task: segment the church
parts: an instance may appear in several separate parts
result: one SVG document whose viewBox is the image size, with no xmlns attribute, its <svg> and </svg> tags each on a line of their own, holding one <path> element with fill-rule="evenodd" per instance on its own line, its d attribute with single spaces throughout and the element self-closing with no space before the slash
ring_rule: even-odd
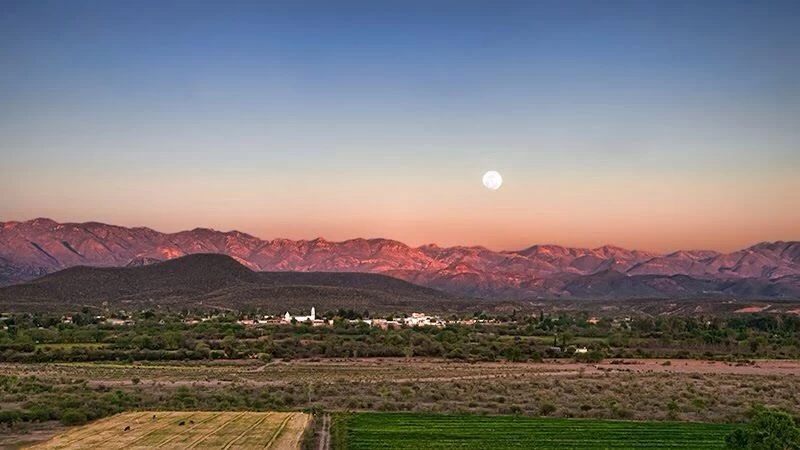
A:
<svg viewBox="0 0 800 450">
<path fill-rule="evenodd" d="M 309 321 L 314 322 L 316 319 L 315 308 L 312 306 L 310 316 L 291 316 L 289 312 L 287 311 L 284 316 L 284 322 L 291 322 L 293 318 L 297 322 L 305 322 Z"/>
</svg>

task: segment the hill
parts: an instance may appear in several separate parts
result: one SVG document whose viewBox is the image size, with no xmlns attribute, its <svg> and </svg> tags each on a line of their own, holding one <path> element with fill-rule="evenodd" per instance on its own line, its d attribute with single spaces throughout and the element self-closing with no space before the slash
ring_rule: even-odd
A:
<svg viewBox="0 0 800 450">
<path fill-rule="evenodd" d="M 0 289 L 0 310 L 52 311 L 56 310 L 73 311 L 84 307 L 106 309 L 170 308 L 175 309 L 228 309 L 245 310 L 260 309 L 266 312 L 277 313 L 290 309 L 307 309 L 314 305 L 320 310 L 343 308 L 374 311 L 396 311 L 414 308 L 433 308 L 437 310 L 461 309 L 468 306 L 470 302 L 457 299 L 444 293 L 383 275 L 358 273 L 326 273 L 254 272 L 228 256 L 217 254 L 197 254 L 147 265 L 119 268 L 73 267 L 40 278 L 33 281 Z"/>
</svg>

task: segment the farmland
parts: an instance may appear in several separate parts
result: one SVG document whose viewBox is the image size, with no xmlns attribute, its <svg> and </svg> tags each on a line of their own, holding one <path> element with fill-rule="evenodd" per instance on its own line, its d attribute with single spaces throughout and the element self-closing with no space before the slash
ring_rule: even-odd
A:
<svg viewBox="0 0 800 450">
<path fill-rule="evenodd" d="M 385 448 L 392 449 L 519 449 L 544 448 L 548 449 L 647 448 L 663 448 L 706 449 L 723 448 L 725 435 L 733 429 L 733 425 L 683 422 L 646 422 L 611 420 L 541 418 L 506 416 L 487 416 L 455 414 L 361 413 L 341 417 L 346 433 L 340 446 L 352 450 Z"/>
<path fill-rule="evenodd" d="M 290 449 L 298 448 L 304 431 L 309 421 L 309 415 L 301 413 L 256 412 L 174 412 L 150 411 L 125 413 L 105 418 L 85 426 L 71 429 L 32 448 L 41 449 L 73 449 L 97 447 L 106 449 L 123 448 L 257 448 Z"/>
<path fill-rule="evenodd" d="M 313 437 L 328 435 L 317 425 L 330 422 L 333 437 L 338 412 L 371 413 L 468 414 L 473 417 L 525 418 L 568 428 L 552 433 L 560 440 L 574 437 L 576 427 L 582 435 L 652 434 L 652 426 L 666 426 L 678 422 L 728 424 L 747 421 L 758 404 L 795 414 L 800 403 L 800 318 L 787 316 L 742 316 L 704 320 L 689 318 L 599 320 L 595 325 L 585 317 L 522 316 L 467 326 L 382 328 L 350 322 L 353 311 L 338 311 L 333 326 L 314 327 L 307 324 L 245 326 L 239 314 L 221 315 L 196 323 L 184 323 L 190 316 L 165 312 L 133 313 L 129 324 L 110 325 L 84 313 L 76 313 L 68 323 L 60 317 L 29 315 L 6 315 L 0 341 L 0 447 L 43 442 L 69 427 L 97 423 L 130 411 L 167 411 L 192 415 L 199 411 L 225 411 L 243 415 L 230 423 L 237 427 L 253 413 L 266 411 L 326 413 L 313 419 Z M 571 422 L 577 419 L 592 420 L 606 428 L 585 430 L 587 422 Z M 221 446 L 237 436 L 220 435 L 214 445 Z M 668 431 L 677 436 L 701 426 L 689 424 L 682 432 Z M 622 423 L 634 428 L 619 431 Z M 155 431 L 148 439 L 163 437 Z"/>
</svg>

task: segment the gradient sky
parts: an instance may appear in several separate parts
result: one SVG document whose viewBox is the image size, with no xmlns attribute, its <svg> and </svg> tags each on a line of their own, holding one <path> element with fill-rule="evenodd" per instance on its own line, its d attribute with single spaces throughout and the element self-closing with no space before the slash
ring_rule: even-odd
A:
<svg viewBox="0 0 800 450">
<path fill-rule="evenodd" d="M 200 226 L 240 230 L 265 238 L 315 238 L 390 237 L 410 244 L 481 245 L 496 249 L 519 249 L 538 242 L 588 247 L 608 244 L 663 251 L 681 248 L 735 249 L 763 240 L 800 239 L 800 2 L 718 1 L 496 2 L 443 1 L 287 2 L 6 1 L 0 2 L 0 220 L 24 220 L 42 216 L 61 221 L 96 221 L 174 231 Z M 494 192 L 481 187 L 481 175 L 492 168 L 504 175 L 505 185 Z"/>
</svg>

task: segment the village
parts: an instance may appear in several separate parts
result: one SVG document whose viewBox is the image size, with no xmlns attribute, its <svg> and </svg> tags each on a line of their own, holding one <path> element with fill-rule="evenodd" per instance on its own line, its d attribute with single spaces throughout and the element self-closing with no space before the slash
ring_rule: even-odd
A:
<svg viewBox="0 0 800 450">
<path fill-rule="evenodd" d="M 473 325 L 477 323 L 497 323 L 496 319 L 446 319 L 436 315 L 432 316 L 422 312 L 414 312 L 408 317 L 399 316 L 390 319 L 382 318 L 367 318 L 345 319 L 350 324 L 363 324 L 384 329 L 392 328 L 423 326 L 443 327 L 447 325 Z M 334 326 L 334 319 L 317 318 L 315 307 L 311 307 L 310 315 L 292 315 L 287 311 L 282 317 L 264 316 L 260 318 L 248 318 L 240 319 L 237 323 L 246 326 L 269 325 L 309 324 L 313 326 Z"/>
<path fill-rule="evenodd" d="M 421 312 L 412 312 L 409 317 L 400 316 L 389 319 L 383 318 L 369 318 L 341 319 L 351 324 L 365 324 L 370 326 L 379 327 L 383 329 L 420 326 L 426 326 L 443 327 L 447 325 L 472 325 L 480 323 L 501 323 L 498 319 L 493 318 L 489 319 L 476 318 L 460 319 L 448 319 L 435 315 L 431 315 Z M 335 319 L 331 318 L 317 317 L 316 310 L 313 306 L 309 315 L 291 315 L 288 311 L 282 316 L 267 315 L 251 316 L 246 315 L 236 321 L 237 324 L 249 327 L 264 325 L 278 325 L 309 324 L 313 326 L 334 326 Z M 122 312 L 121 317 L 92 316 L 91 321 L 95 323 L 103 323 L 116 326 L 131 326 L 136 324 L 135 320 Z M 220 315 L 210 314 L 202 317 L 186 317 L 181 321 L 186 325 L 193 325 L 218 319 Z M 76 316 L 69 314 L 61 317 L 62 324 L 77 324 Z"/>
<path fill-rule="evenodd" d="M 246 314 L 237 319 L 235 323 L 247 327 L 274 325 L 293 325 L 304 324 L 316 327 L 323 326 L 334 326 L 335 322 L 342 321 L 354 325 L 362 324 L 383 329 L 409 327 L 444 327 L 450 325 L 468 326 L 482 324 L 514 323 L 516 321 L 507 317 L 460 317 L 452 316 L 448 318 L 437 315 L 430 315 L 424 312 L 418 312 L 381 318 L 360 317 L 352 318 L 339 317 L 333 318 L 330 312 L 323 317 L 317 315 L 316 308 L 312 307 L 309 315 L 293 315 L 288 311 L 281 316 L 275 315 L 260 315 Z M 101 315 L 91 316 L 90 321 L 94 323 L 103 323 L 116 326 L 134 326 L 137 320 L 123 311 L 109 317 Z M 208 314 L 201 317 L 194 315 L 185 317 L 180 321 L 187 326 L 217 320 L 225 316 L 218 314 Z M 611 320 L 611 328 L 625 327 L 631 320 L 630 316 Z M 61 317 L 62 324 L 77 324 L 75 315 L 69 314 Z M 584 320 L 587 325 L 598 325 L 600 319 L 592 315 Z M 551 317 L 550 321 L 557 322 L 559 317 Z"/>
</svg>

